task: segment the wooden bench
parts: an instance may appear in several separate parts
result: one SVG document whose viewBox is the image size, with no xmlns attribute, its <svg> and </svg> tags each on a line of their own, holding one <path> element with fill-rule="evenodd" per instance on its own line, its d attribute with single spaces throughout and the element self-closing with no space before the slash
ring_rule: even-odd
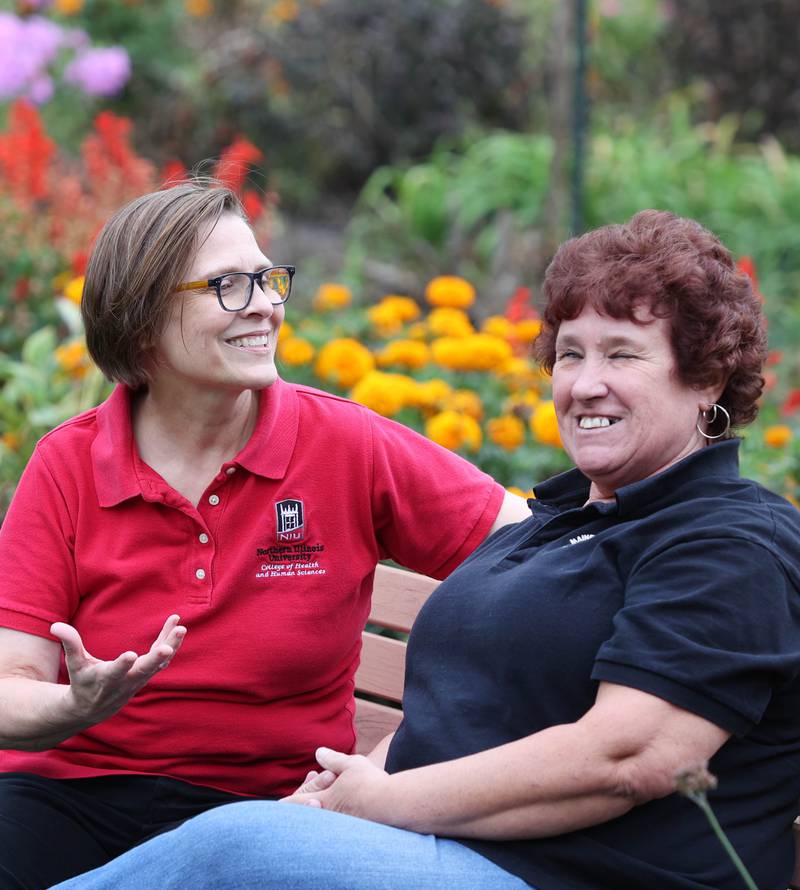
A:
<svg viewBox="0 0 800 890">
<path fill-rule="evenodd" d="M 397 728 L 402 717 L 400 706 L 403 694 L 406 644 L 400 640 L 380 635 L 380 628 L 408 633 L 421 607 L 439 583 L 436 579 L 379 564 L 375 573 L 371 613 L 368 621 L 377 631 L 367 630 L 362 634 L 362 650 L 360 666 L 356 674 L 356 721 L 358 753 L 368 753 L 383 738 Z M 371 700 L 377 697 L 384 703 Z"/>
<path fill-rule="evenodd" d="M 403 641 L 383 636 L 371 630 L 367 630 L 362 634 L 363 645 L 360 666 L 356 675 L 356 721 L 358 753 L 366 754 L 385 736 L 396 729 L 402 718 L 401 702 L 403 693 L 406 645 Z M 408 632 L 421 607 L 440 582 L 429 577 L 379 564 L 375 573 L 370 624 L 378 629 Z M 800 816 L 795 824 L 796 867 L 789 890 L 800 890 Z M 370 699 L 381 698 L 385 704 Z"/>
</svg>

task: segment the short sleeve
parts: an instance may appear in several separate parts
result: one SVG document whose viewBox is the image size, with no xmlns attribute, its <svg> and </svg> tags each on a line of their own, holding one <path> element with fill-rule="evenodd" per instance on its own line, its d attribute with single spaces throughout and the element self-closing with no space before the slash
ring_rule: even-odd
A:
<svg viewBox="0 0 800 890">
<path fill-rule="evenodd" d="M 489 476 L 461 457 L 441 447 L 412 430 L 395 422 L 372 414 L 371 428 L 373 461 L 372 504 L 373 518 L 382 558 L 390 558 L 416 571 L 439 578 L 445 577 L 470 554 L 486 537 L 500 509 L 505 490 Z"/>
<path fill-rule="evenodd" d="M 775 689 L 792 680 L 800 670 L 800 597 L 775 554 L 763 546 L 745 539 L 708 538 L 674 545 L 645 560 L 630 573 L 625 589 L 624 604 L 614 618 L 613 634 L 598 650 L 592 677 L 647 691 L 701 716 L 734 733 L 743 735 L 760 720 Z"/>
<path fill-rule="evenodd" d="M 74 558 L 74 528 L 65 499 L 38 447 L 24 471 L 0 531 L 0 625 L 41 636 L 49 636 L 49 627 L 54 621 L 67 620 L 77 607 L 79 597 Z"/>
</svg>

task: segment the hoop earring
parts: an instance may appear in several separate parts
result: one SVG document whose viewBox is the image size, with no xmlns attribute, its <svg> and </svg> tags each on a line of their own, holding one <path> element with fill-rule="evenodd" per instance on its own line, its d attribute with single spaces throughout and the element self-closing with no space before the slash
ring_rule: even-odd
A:
<svg viewBox="0 0 800 890">
<path fill-rule="evenodd" d="M 711 427 L 717 420 L 720 414 L 724 415 L 725 427 L 719 434 L 711 435 L 706 432 L 701 428 L 699 419 L 696 425 L 697 430 L 706 440 L 715 440 L 725 437 L 729 432 L 731 425 L 731 418 L 729 412 L 720 404 L 714 403 L 707 409 L 700 410 L 700 417 L 707 427 Z"/>
</svg>

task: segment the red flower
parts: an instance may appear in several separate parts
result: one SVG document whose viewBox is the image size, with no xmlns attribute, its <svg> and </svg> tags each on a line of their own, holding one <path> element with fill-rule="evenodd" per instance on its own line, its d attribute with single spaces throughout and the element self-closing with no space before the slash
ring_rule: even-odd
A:
<svg viewBox="0 0 800 890">
<path fill-rule="evenodd" d="M 736 268 L 750 278 L 754 293 L 763 304 L 764 298 L 760 291 L 754 262 L 750 256 L 741 256 L 736 263 Z"/>
<path fill-rule="evenodd" d="M 187 180 L 187 171 L 185 166 L 180 160 L 171 160 L 165 164 L 160 174 L 160 178 L 163 188 L 169 188 Z"/>
<path fill-rule="evenodd" d="M 247 218 L 252 222 L 258 219 L 263 213 L 265 209 L 264 203 L 259 196 L 254 190 L 246 190 L 242 197 L 242 202 Z"/>
<path fill-rule="evenodd" d="M 46 134 L 40 117 L 35 107 L 23 99 L 12 104 L 7 132 L 0 134 L 0 174 L 14 196 L 22 200 L 39 200 L 46 196 L 48 187 L 47 176 L 51 160 L 55 152 L 55 145 Z"/>
<path fill-rule="evenodd" d="M 782 350 L 771 350 L 768 354 L 766 364 L 769 367 L 775 366 L 781 362 L 783 358 L 783 354 Z"/>
<path fill-rule="evenodd" d="M 780 408 L 780 414 L 785 417 L 795 414 L 800 408 L 800 389 L 794 388 L 796 389 L 791 390 Z"/>
<path fill-rule="evenodd" d="M 250 166 L 263 159 L 263 153 L 252 143 L 243 137 L 238 137 L 232 144 L 222 151 L 213 175 L 226 186 L 236 193 L 240 193 L 246 179 Z"/>
<path fill-rule="evenodd" d="M 538 314 L 533 306 L 531 301 L 532 295 L 530 288 L 523 286 L 519 286 L 508 302 L 505 314 L 509 321 L 516 323 L 524 318 L 537 318 Z"/>
</svg>

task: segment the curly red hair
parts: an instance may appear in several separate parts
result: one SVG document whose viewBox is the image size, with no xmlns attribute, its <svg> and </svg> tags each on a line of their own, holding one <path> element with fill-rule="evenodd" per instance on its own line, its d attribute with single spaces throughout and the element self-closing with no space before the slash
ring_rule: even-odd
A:
<svg viewBox="0 0 800 890">
<path fill-rule="evenodd" d="M 716 236 L 694 221 L 663 211 L 643 210 L 624 225 L 609 225 L 564 242 L 556 253 L 545 274 L 543 293 L 546 301 L 541 332 L 534 345 L 535 356 L 549 373 L 555 363 L 555 341 L 561 321 L 576 318 L 587 304 L 603 315 L 640 322 L 635 312 L 647 307 L 654 316 L 669 319 L 671 341 L 680 380 L 690 386 L 704 386 L 726 382 L 719 402 L 730 414 L 732 427 L 742 426 L 754 420 L 765 381 L 761 373 L 767 353 L 766 331 L 761 306 L 748 277 L 737 270 L 730 253 Z"/>
</svg>

